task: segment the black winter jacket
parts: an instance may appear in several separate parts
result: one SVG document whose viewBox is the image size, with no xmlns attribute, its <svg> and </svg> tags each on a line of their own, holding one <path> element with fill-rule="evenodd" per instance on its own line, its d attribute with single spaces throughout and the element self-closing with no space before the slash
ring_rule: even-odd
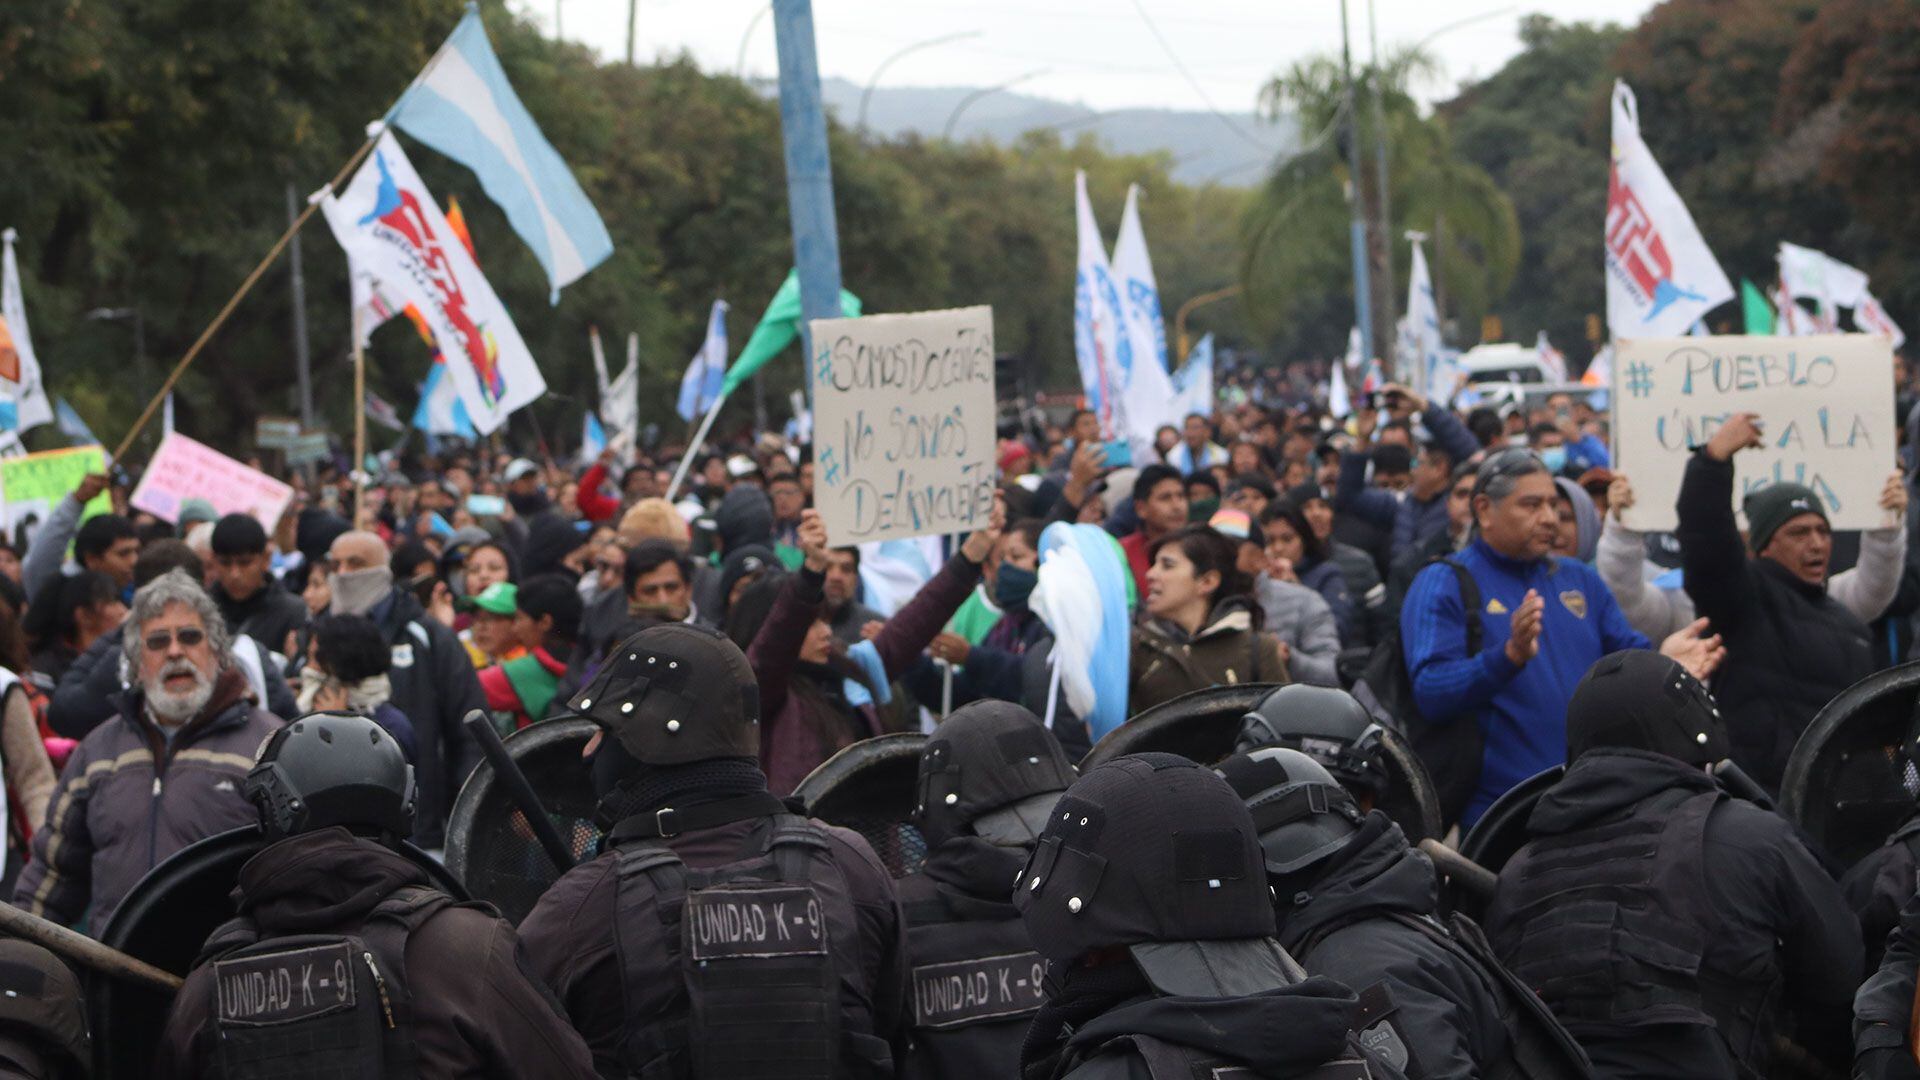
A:
<svg viewBox="0 0 1920 1080">
<path fill-rule="evenodd" d="M 1677 505 L 1685 587 L 1697 610 L 1725 640 L 1727 655 L 1711 686 L 1726 717 L 1734 760 L 1769 791 L 1776 794 L 1794 744 L 1814 715 L 1834 696 L 1875 670 L 1868 628 L 1819 586 L 1810 585 L 1771 559 L 1750 558 L 1739 535 L 1733 509 L 1734 466 L 1711 458 L 1703 449 L 1688 461 Z"/>
<path fill-rule="evenodd" d="M 413 723 L 418 752 L 416 763 L 418 798 L 414 842 L 423 848 L 440 848 L 444 842 L 445 818 L 460 787 L 479 759 L 479 749 L 468 736 L 462 720 L 470 710 L 486 708 L 486 699 L 469 655 L 452 630 L 429 617 L 411 592 L 398 587 L 371 612 L 392 650 L 392 664 L 389 674 L 392 690 L 389 702 Z"/>
</svg>

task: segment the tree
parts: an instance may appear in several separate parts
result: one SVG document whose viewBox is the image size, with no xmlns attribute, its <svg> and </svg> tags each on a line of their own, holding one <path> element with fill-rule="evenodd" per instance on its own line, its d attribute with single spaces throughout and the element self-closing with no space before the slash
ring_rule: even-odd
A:
<svg viewBox="0 0 1920 1080">
<path fill-rule="evenodd" d="M 1349 193 L 1362 200 L 1368 221 L 1375 220 L 1380 197 L 1370 159 L 1354 186 L 1343 147 L 1344 91 L 1341 64 L 1331 56 L 1301 60 L 1268 84 L 1261 101 L 1269 115 L 1290 111 L 1311 136 L 1303 150 L 1277 167 L 1249 209 L 1242 269 L 1250 307 L 1260 315 L 1255 329 L 1270 335 L 1283 350 L 1339 353 L 1352 321 L 1347 230 Z M 1511 203 L 1483 170 L 1456 154 L 1448 124 L 1442 118 L 1421 116 L 1407 86 L 1434 69 L 1424 53 L 1403 51 L 1355 72 L 1355 102 L 1367 102 L 1378 79 L 1389 155 L 1390 224 L 1369 229 L 1369 246 L 1376 269 L 1391 258 L 1403 282 L 1411 254 L 1401 235 L 1409 228 L 1431 233 L 1443 222 L 1429 253 L 1449 302 L 1476 319 L 1513 276 L 1521 238 Z M 1357 136 L 1369 148 L 1375 137 L 1370 108 L 1361 108 Z M 1376 350 L 1389 354 L 1394 329 L 1379 318 L 1375 330 Z M 1385 313 L 1389 305 L 1376 301 L 1375 312 Z"/>
</svg>

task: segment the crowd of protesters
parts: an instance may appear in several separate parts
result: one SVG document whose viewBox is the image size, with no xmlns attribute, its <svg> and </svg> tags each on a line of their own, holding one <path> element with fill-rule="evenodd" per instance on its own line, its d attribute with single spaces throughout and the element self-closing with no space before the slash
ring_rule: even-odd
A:
<svg viewBox="0 0 1920 1080">
<path fill-rule="evenodd" d="M 504 733 L 557 714 L 618 642 L 654 622 L 693 622 L 723 631 L 748 655 L 761 687 L 763 767 L 782 793 L 840 747 L 887 730 L 917 729 L 970 700 L 1009 699 L 1048 717 L 1070 753 L 1093 741 L 1084 724 L 1050 698 L 1052 630 L 1029 602 L 1041 573 L 1042 531 L 1057 521 L 1104 526 L 1132 574 L 1128 716 L 1197 688 L 1253 681 L 1355 686 L 1396 724 L 1395 703 L 1451 747 L 1438 766 L 1451 818 L 1469 826 L 1507 788 L 1566 757 L 1563 711 L 1574 684 L 1598 657 L 1620 649 L 1659 648 L 1708 681 L 1729 715 L 1735 762 L 1774 789 L 1796 737 L 1823 703 L 1859 678 L 1906 658 L 1920 601 L 1920 569 L 1908 545 L 1907 475 L 1891 474 L 1882 497 L 1888 528 L 1834 535 L 1818 500 L 1792 483 L 1749 494 L 1744 537 L 1734 518 L 1732 457 L 1761 438 L 1753 418 L 1734 416 L 1688 461 L 1674 534 L 1640 535 L 1624 522 L 1635 487 L 1609 460 L 1606 417 L 1578 395 L 1557 394 L 1529 405 L 1458 407 L 1389 385 L 1348 418 L 1320 406 L 1240 393 L 1157 433 L 1152 454 L 1113 468 L 1100 415 L 1090 410 L 1011 413 L 999 432 L 1000 483 L 990 528 L 947 540 L 907 583 L 876 548 L 835 547 L 814 509 L 810 449 L 770 435 L 702 450 L 670 493 L 677 452 L 607 452 L 582 469 L 460 446 L 406 455 L 368 483 L 360 507 L 346 475 L 290 475 L 296 500 L 274 528 L 191 499 L 173 522 L 127 507 L 125 485 L 89 476 L 20 547 L 0 545 L 0 731 L 16 902 L 57 917 L 103 919 L 138 875 L 177 849 L 248 815 L 235 786 L 263 729 L 316 708 L 361 712 L 391 732 L 414 760 L 420 784 L 420 841 L 437 846 L 452 799 L 479 757 L 461 718 L 484 708 Z M 83 506 L 105 491 L 116 510 L 83 518 Z"/>
</svg>

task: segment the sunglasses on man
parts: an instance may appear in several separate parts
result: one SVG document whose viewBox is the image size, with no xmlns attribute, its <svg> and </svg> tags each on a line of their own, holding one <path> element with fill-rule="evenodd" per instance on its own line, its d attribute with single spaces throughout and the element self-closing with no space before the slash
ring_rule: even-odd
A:
<svg viewBox="0 0 1920 1080">
<path fill-rule="evenodd" d="M 144 639 L 145 648 L 150 652 L 160 653 L 168 650 L 177 638 L 182 648 L 192 648 L 201 644 L 206 640 L 206 632 L 200 628 L 186 627 L 175 630 L 157 630 L 147 634 Z"/>
</svg>

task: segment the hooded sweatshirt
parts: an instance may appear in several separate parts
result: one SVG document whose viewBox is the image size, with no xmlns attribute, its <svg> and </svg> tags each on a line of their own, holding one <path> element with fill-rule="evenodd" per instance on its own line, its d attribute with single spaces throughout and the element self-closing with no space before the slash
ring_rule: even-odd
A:
<svg viewBox="0 0 1920 1080">
<path fill-rule="evenodd" d="M 405 961 L 420 1075 L 442 1077 L 594 1077 L 588 1049 L 521 964 L 513 927 L 486 909 L 458 905 L 436 912 L 407 939 Z M 282 839 L 244 864 L 233 896 L 239 912 L 255 921 L 263 939 L 288 935 L 357 933 L 374 907 L 401 887 L 430 885 L 424 870 L 404 855 L 339 827 Z M 201 962 L 176 997 L 158 1051 L 155 1076 L 162 1078 L 206 1075 L 213 1050 L 214 966 Z"/>
</svg>

